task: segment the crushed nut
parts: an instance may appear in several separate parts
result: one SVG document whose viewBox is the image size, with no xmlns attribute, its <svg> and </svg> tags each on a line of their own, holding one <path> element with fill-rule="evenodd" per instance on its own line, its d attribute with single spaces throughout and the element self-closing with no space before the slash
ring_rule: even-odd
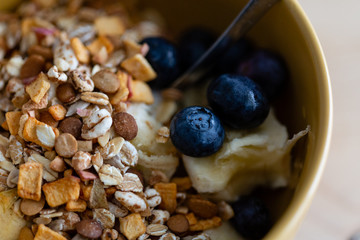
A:
<svg viewBox="0 0 360 240">
<path fill-rule="evenodd" d="M 121 66 L 126 70 L 133 76 L 138 80 L 143 81 L 149 81 L 154 79 L 158 76 L 154 70 L 149 63 L 144 57 L 144 56 L 138 53 L 131 57 L 125 60 L 121 63 Z"/>
</svg>

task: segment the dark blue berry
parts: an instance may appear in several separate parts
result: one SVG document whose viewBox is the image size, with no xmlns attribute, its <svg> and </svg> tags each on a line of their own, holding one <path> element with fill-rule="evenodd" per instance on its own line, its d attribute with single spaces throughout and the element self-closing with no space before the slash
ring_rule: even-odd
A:
<svg viewBox="0 0 360 240">
<path fill-rule="evenodd" d="M 207 95 L 208 102 L 218 117 L 226 124 L 233 128 L 240 129 L 247 129 L 257 127 L 264 121 L 268 114 L 270 107 L 267 99 L 258 85 L 253 81 L 247 77 L 233 74 L 223 74 L 211 82 L 208 88 Z"/>
<path fill-rule="evenodd" d="M 170 136 L 173 144 L 179 151 L 186 155 L 194 157 L 201 157 L 208 156 L 218 151 L 223 144 L 225 132 L 219 119 L 214 115 L 212 111 L 204 107 L 196 106 L 192 106 L 183 109 L 175 115 L 171 122 L 170 129 Z"/>
<path fill-rule="evenodd" d="M 252 196 L 242 196 L 239 200 L 232 204 L 233 209 L 235 214 L 231 221 L 235 228 L 241 235 L 247 239 L 260 239 L 264 237 L 269 230 L 271 226 L 271 221 L 269 212 L 262 200 Z"/>
<path fill-rule="evenodd" d="M 151 37 L 143 39 L 141 43 L 146 43 L 149 45 L 150 49 L 146 56 L 146 58 L 154 69 L 157 74 L 157 78 L 150 82 L 150 86 L 156 89 L 160 89 L 168 87 L 173 82 L 174 82 L 179 75 L 179 70 L 178 53 L 176 47 L 166 39 L 159 37 Z"/>
<path fill-rule="evenodd" d="M 241 62 L 238 67 L 237 73 L 247 76 L 259 84 L 267 95 L 269 99 L 273 99 L 281 93 L 289 77 L 288 71 L 285 63 L 283 59 L 278 55 L 272 52 L 265 50 L 258 50 L 251 55 L 247 60 Z"/>
<path fill-rule="evenodd" d="M 236 72 L 236 70 L 240 62 L 247 58 L 251 53 L 253 50 L 253 45 L 248 39 L 242 38 L 237 41 L 231 44 L 225 52 L 225 53 L 221 55 L 216 65 L 215 66 L 217 72 L 222 73 L 232 73 Z"/>
<path fill-rule="evenodd" d="M 196 27 L 188 30 L 181 36 L 179 42 L 178 46 L 179 52 L 179 58 L 182 70 L 185 71 L 199 59 L 208 49 L 214 42 L 216 38 L 215 34 L 209 30 L 200 27 Z"/>
</svg>

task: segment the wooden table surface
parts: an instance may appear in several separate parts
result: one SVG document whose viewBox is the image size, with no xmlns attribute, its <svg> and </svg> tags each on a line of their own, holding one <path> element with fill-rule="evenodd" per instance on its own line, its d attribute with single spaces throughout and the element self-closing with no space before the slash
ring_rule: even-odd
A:
<svg viewBox="0 0 360 240">
<path fill-rule="evenodd" d="M 298 0 L 304 9 L 313 25 L 322 45 L 327 61 L 332 84 L 334 108 L 334 123 L 331 147 L 326 168 L 323 177 L 309 211 L 296 236 L 295 240 L 332 240 L 349 239 L 352 234 L 360 231 L 360 192 L 359 188 L 360 178 L 360 102 L 360 0 Z"/>
</svg>

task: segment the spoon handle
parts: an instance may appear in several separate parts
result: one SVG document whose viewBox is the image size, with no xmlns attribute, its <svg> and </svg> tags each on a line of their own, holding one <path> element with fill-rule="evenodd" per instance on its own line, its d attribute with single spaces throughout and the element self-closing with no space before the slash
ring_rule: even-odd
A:
<svg viewBox="0 0 360 240">
<path fill-rule="evenodd" d="M 198 80 L 211 68 L 211 64 L 213 64 L 213 59 L 216 59 L 218 55 L 222 52 L 224 52 L 228 44 L 225 43 L 231 38 L 234 42 L 239 39 L 260 20 L 263 15 L 274 5 L 281 0 L 250 0 L 247 4 L 235 18 L 232 22 L 221 35 L 203 55 L 183 74 L 172 84 L 172 87 L 182 89 Z"/>
</svg>

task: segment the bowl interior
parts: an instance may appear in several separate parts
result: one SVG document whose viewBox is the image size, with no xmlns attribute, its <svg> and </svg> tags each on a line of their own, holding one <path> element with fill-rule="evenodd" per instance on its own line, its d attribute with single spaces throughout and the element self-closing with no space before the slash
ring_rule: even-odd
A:
<svg viewBox="0 0 360 240">
<path fill-rule="evenodd" d="M 310 125 L 311 131 L 307 137 L 301 140 L 293 150 L 294 168 L 302 170 L 293 174 L 298 176 L 289 188 L 272 191 L 262 191 L 258 193 L 263 195 L 271 207 L 276 223 L 267 236 L 268 239 L 290 239 L 295 233 L 297 227 L 308 207 L 313 195 L 323 168 L 329 142 L 331 123 L 331 95 L 328 75 L 324 58 L 316 36 L 301 8 L 295 0 L 282 1 L 275 6 L 263 18 L 246 36 L 251 39 L 258 45 L 278 52 L 286 59 L 291 75 L 291 81 L 285 94 L 276 104 L 276 113 L 281 122 L 285 123 L 291 136 Z M 168 27 L 176 35 L 191 26 L 203 26 L 214 30 L 220 33 L 232 20 L 242 8 L 247 1 L 229 0 L 225 1 L 215 0 L 174 0 L 170 1 L 158 0 L 142 1 L 140 6 L 156 8 L 165 17 Z"/>
<path fill-rule="evenodd" d="M 293 152 L 294 164 L 300 171 L 299 176 L 291 187 L 274 191 L 260 191 L 271 207 L 272 213 L 277 222 L 267 236 L 266 239 L 289 239 L 293 236 L 298 225 L 310 203 L 324 166 L 330 135 L 332 118 L 330 85 L 324 58 L 318 40 L 301 8 L 295 0 L 286 0 L 279 3 L 246 35 L 259 46 L 278 51 L 285 59 L 291 72 L 291 81 L 284 97 L 276 103 L 278 117 L 288 128 L 290 136 L 299 131 L 305 129 L 308 124 L 312 127 L 309 135 L 298 143 Z M 140 1 L 139 6 L 156 8 L 165 18 L 169 29 L 176 35 L 190 26 L 198 25 L 207 27 L 220 33 L 232 20 L 245 4 L 247 1 L 229 0 L 225 1 L 215 0 L 162 0 Z M 19 0 L 0 1 L 0 9 L 6 9 Z"/>
</svg>

